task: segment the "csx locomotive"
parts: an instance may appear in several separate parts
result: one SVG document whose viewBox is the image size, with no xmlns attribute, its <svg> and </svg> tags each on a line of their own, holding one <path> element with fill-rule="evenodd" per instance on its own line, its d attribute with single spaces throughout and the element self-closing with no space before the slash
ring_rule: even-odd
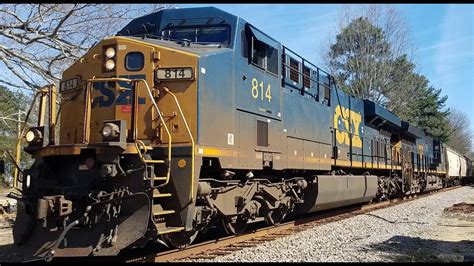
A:
<svg viewBox="0 0 474 266">
<path fill-rule="evenodd" d="M 446 158 L 454 154 L 442 143 L 427 136 L 421 131 L 374 102 L 349 96 L 338 90 L 332 77 L 241 18 L 211 7 L 162 10 L 133 20 L 114 36 L 100 41 L 64 72 L 59 88 L 48 86 L 41 90 L 38 126 L 30 128 L 25 136 L 28 146 L 24 149 L 36 159 L 31 168 L 22 171 L 18 184 L 18 212 L 14 230 L 14 242 L 24 250 L 38 256 L 114 256 L 122 250 L 142 247 L 151 240 L 180 249 L 190 244 L 198 234 L 214 226 L 221 226 L 228 234 L 240 234 L 252 222 L 280 223 L 289 213 L 306 213 L 430 190 L 456 183 L 470 171 L 465 157 L 455 155 L 464 171 L 449 170 L 459 163 Z M 60 98 L 60 106 L 56 106 L 57 94 Z"/>
</svg>

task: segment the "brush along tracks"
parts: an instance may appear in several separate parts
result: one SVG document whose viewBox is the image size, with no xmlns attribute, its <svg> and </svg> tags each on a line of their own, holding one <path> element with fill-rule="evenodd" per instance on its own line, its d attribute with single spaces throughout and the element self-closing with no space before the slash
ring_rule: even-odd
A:
<svg viewBox="0 0 474 266">
<path fill-rule="evenodd" d="M 395 199 L 378 203 L 373 203 L 361 206 L 352 206 L 321 213 L 316 213 L 309 216 L 291 221 L 275 226 L 267 227 L 259 229 L 236 236 L 229 236 L 199 243 L 192 245 L 185 249 L 179 250 L 173 250 L 152 254 L 138 258 L 128 259 L 127 262 L 157 262 L 184 261 L 204 259 L 211 259 L 220 256 L 227 255 L 231 253 L 245 248 L 257 246 L 262 243 L 293 234 L 306 230 L 315 226 L 338 221 L 376 210 L 396 205 L 402 203 L 425 197 L 439 192 L 443 192 L 458 188 L 461 186 L 459 186 L 430 191 L 416 195 L 407 196 L 402 199 Z"/>
</svg>

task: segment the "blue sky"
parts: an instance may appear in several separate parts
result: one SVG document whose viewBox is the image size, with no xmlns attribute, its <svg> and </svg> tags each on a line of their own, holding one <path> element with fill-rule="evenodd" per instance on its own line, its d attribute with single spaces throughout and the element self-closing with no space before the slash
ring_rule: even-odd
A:
<svg viewBox="0 0 474 266">
<path fill-rule="evenodd" d="M 462 111 L 469 116 L 471 123 L 471 128 L 474 132 L 474 4 L 397 4 L 395 6 L 407 21 L 411 31 L 410 37 L 416 49 L 414 55 L 414 61 L 417 65 L 417 72 L 426 76 L 435 88 L 441 88 L 444 95 L 448 95 L 447 106 Z M 335 37 L 336 22 L 341 5 L 333 4 L 194 4 L 186 5 L 184 4 L 179 7 L 214 6 L 241 17 L 273 37 L 291 49 L 318 65 L 323 66 L 319 55 L 323 44 Z"/>
</svg>

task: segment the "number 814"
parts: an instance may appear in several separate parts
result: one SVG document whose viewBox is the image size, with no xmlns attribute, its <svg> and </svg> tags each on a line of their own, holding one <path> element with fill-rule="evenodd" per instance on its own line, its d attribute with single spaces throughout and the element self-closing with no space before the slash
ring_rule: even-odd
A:
<svg viewBox="0 0 474 266">
<path fill-rule="evenodd" d="M 260 95 L 260 99 L 265 101 L 265 97 L 270 103 L 272 97 L 271 96 L 271 87 L 269 83 L 264 93 L 264 82 L 262 81 L 261 80 L 260 84 L 256 78 L 253 78 L 252 81 L 252 88 L 251 90 L 252 96 L 254 99 L 258 99 Z"/>
</svg>

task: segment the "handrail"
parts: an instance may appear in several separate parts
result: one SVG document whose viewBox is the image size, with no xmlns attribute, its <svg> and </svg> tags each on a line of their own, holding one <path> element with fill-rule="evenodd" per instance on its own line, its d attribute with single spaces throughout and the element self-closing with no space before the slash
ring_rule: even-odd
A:
<svg viewBox="0 0 474 266">
<path fill-rule="evenodd" d="M 160 187 L 165 185 L 169 183 L 171 168 L 171 161 L 172 141 L 172 137 L 170 132 L 167 126 L 159 108 L 150 89 L 146 80 L 142 79 L 134 79 L 133 81 L 143 82 L 145 85 L 147 89 L 150 99 L 158 114 L 168 136 L 168 165 L 167 176 L 166 181 L 162 184 L 160 184 Z M 137 96 L 138 98 L 138 94 L 137 92 Z"/>
<path fill-rule="evenodd" d="M 90 78 L 87 82 L 84 94 L 84 108 L 83 129 L 82 144 L 89 144 L 90 130 L 91 109 L 91 97 L 91 91 L 92 83 L 96 81 L 92 80 L 91 82 Z"/>
<path fill-rule="evenodd" d="M 39 111 L 37 125 L 39 127 L 44 125 L 44 121 L 46 106 L 46 96 L 50 95 L 49 96 L 49 105 L 48 109 L 50 118 L 49 119 L 49 141 L 48 145 L 54 145 L 55 128 L 56 106 L 56 102 L 55 95 L 53 96 L 51 95 L 56 93 L 56 86 L 52 84 L 40 88 L 36 93 L 26 114 L 25 120 L 22 128 L 18 131 L 19 136 L 16 145 L 16 155 L 14 159 L 15 167 L 13 178 L 13 187 L 20 192 L 22 192 L 18 185 L 19 173 L 21 170 L 19 166 L 21 157 L 21 145 L 22 139 L 24 135 L 28 120 L 35 104 L 38 96 L 40 96 Z"/>
<path fill-rule="evenodd" d="M 188 125 L 178 100 L 175 94 L 171 92 L 170 88 L 164 87 L 164 90 L 170 94 L 174 99 L 177 105 L 179 111 L 183 119 L 186 128 L 192 143 L 192 148 L 191 173 L 191 183 L 190 196 L 191 202 L 193 201 L 194 185 L 194 179 L 195 177 L 194 173 L 195 153 L 195 142 L 190 129 Z"/>
<path fill-rule="evenodd" d="M 168 167 L 166 179 L 164 183 L 160 184 L 161 187 L 169 183 L 171 170 L 171 159 L 172 141 L 172 137 L 159 108 L 155 100 L 146 80 L 142 79 L 111 78 L 94 78 L 92 79 L 88 79 L 87 82 L 85 96 L 85 106 L 84 129 L 83 142 L 88 144 L 89 140 L 89 133 L 91 106 L 90 102 L 91 94 L 91 87 L 93 87 L 89 85 L 95 82 L 119 81 L 128 82 L 126 83 L 143 82 L 147 89 L 149 97 L 158 114 L 168 136 Z M 135 86 L 134 91 L 134 97 L 138 99 L 138 86 Z M 136 129 L 134 123 L 137 121 L 134 121 L 131 126 L 132 131 Z M 132 110 L 132 116 L 135 115 L 135 110 Z M 147 162 L 143 161 L 145 164 Z M 136 139 L 133 140 L 136 142 Z"/>
<path fill-rule="evenodd" d="M 299 76 L 303 77 L 300 83 L 300 81 L 297 82 L 302 84 L 302 91 L 305 87 L 304 80 L 305 78 L 309 80 L 316 83 L 319 90 L 319 86 L 330 88 L 331 86 L 330 81 L 332 77 L 327 71 L 323 70 L 287 47 L 283 45 L 283 53 L 284 57 L 282 61 L 282 65 L 285 69 L 296 71 L 299 80 L 300 80 Z M 291 67 L 291 65 L 286 64 L 286 57 L 296 60 L 298 63 L 298 65 L 302 64 L 302 72 L 298 69 Z M 306 64 L 309 70 L 316 71 L 316 79 L 312 78 L 311 76 L 304 73 L 304 68 Z M 328 76 L 328 83 L 320 82 L 319 77 L 322 76 Z M 285 73 L 283 73 L 283 77 L 287 78 L 286 77 Z M 304 93 L 304 91 L 301 92 Z"/>
<path fill-rule="evenodd" d="M 307 75 L 295 68 L 290 65 L 286 64 L 287 63 L 282 63 L 283 67 L 284 67 L 288 69 L 296 71 L 298 75 L 300 75 L 309 80 L 314 82 L 319 85 L 321 85 L 325 87 L 329 87 L 329 85 L 330 84 L 321 82 L 318 80 L 319 78 L 313 78 L 308 75 Z M 312 70 L 311 68 L 308 69 Z M 319 71 L 318 69 L 317 71 Z M 319 77 L 319 73 L 318 76 Z"/>
<path fill-rule="evenodd" d="M 327 71 L 323 70 L 320 68 L 316 66 L 316 65 L 305 59 L 301 56 L 287 47 L 285 46 L 283 46 L 283 49 L 284 51 L 288 51 L 295 56 L 300 58 L 301 60 L 306 62 L 310 64 L 313 67 L 327 75 L 330 76 L 330 75 Z"/>
<path fill-rule="evenodd" d="M 89 81 L 94 82 L 98 82 L 115 81 L 120 81 L 127 82 L 129 83 L 133 81 L 132 79 L 120 78 L 94 78 L 92 79 L 88 79 L 88 83 Z"/>
</svg>

